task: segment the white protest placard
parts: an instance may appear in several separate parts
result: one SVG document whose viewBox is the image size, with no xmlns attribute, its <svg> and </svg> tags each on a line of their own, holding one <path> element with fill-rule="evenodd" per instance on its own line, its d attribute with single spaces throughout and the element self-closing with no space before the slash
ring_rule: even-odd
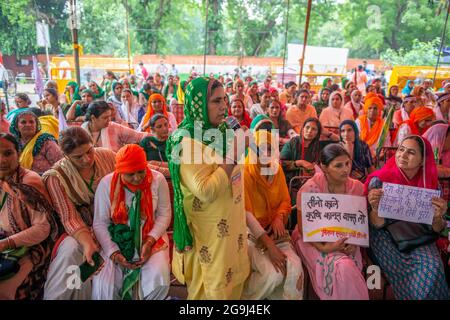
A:
<svg viewBox="0 0 450 320">
<path fill-rule="evenodd" d="M 348 237 L 346 243 L 351 244 L 368 247 L 369 243 L 367 204 L 365 197 L 348 195 L 319 193 L 302 193 L 302 201 L 301 205 L 302 211 L 302 220 L 303 238 L 304 242 L 334 242 L 344 237 Z"/>
<path fill-rule="evenodd" d="M 440 190 L 435 190 L 388 183 L 383 183 L 383 189 L 384 193 L 379 203 L 378 212 L 379 217 L 432 225 L 432 223 L 434 212 L 431 201 L 432 197 L 440 197 Z"/>
</svg>

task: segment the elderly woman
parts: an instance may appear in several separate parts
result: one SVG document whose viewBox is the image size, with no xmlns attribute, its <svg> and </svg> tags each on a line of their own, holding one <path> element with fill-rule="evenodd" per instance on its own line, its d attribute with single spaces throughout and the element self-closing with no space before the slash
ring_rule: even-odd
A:
<svg viewBox="0 0 450 320">
<path fill-rule="evenodd" d="M 13 120 L 10 127 L 10 131 L 18 138 L 21 152 L 20 155 L 20 163 L 23 168 L 31 170 L 41 175 L 46 171 L 51 168 L 53 164 L 63 157 L 61 150 L 57 143 L 54 130 L 56 125 L 56 135 L 57 133 L 57 120 L 52 116 L 46 116 L 38 118 L 33 112 L 25 111 L 16 115 Z M 41 122 L 52 124 L 53 130 L 47 126 L 41 126 Z"/>
<path fill-rule="evenodd" d="M 138 132 L 128 127 L 126 127 L 111 121 L 111 108 L 105 101 L 95 101 L 89 105 L 86 115 L 86 121 L 80 126 L 85 129 L 92 138 L 95 147 L 103 147 L 116 152 L 124 145 L 132 143 L 138 143 L 149 134 L 142 132 Z"/>
<path fill-rule="evenodd" d="M 291 243 L 288 231 L 286 230 L 285 225 L 291 212 L 291 201 L 282 168 L 279 165 L 276 155 L 278 150 L 272 150 L 271 134 L 266 131 L 257 131 L 255 134 L 256 144 L 260 152 L 257 156 L 253 150 L 249 150 L 245 163 L 244 177 L 245 205 L 246 211 L 254 215 L 258 222 L 267 232 L 258 242 L 250 232 L 248 239 L 248 250 L 252 267 L 252 271 L 245 285 L 242 298 L 251 300 L 274 299 L 299 300 L 303 298 L 303 271 L 301 262 Z"/>
<path fill-rule="evenodd" d="M 179 103 L 177 99 L 171 99 L 169 107 L 170 107 L 170 111 L 175 117 L 178 126 L 183 120 L 184 118 L 184 105 Z"/>
<path fill-rule="evenodd" d="M 363 110 L 362 95 L 360 91 L 356 89 L 351 92 L 350 97 L 350 101 L 345 104 L 344 108 L 351 111 L 353 115 L 353 118 L 356 119 L 361 115 L 362 115 L 364 111 Z"/>
<path fill-rule="evenodd" d="M 384 121 L 382 117 L 383 107 L 383 103 L 381 99 L 375 94 L 369 93 L 366 97 L 364 104 L 364 114 L 358 117 L 358 118 L 355 122 L 357 126 L 360 133 L 360 139 L 368 144 L 373 157 L 375 156 L 377 147 L 379 143 L 381 137 L 384 124 Z M 384 146 L 389 146 L 389 139 L 385 140 L 383 147 Z"/>
<path fill-rule="evenodd" d="M 395 110 L 393 118 L 394 127 L 396 128 L 404 121 L 405 121 L 409 120 L 411 113 L 417 105 L 416 98 L 417 97 L 411 96 L 405 96 L 399 110 Z"/>
<path fill-rule="evenodd" d="M 302 262 L 306 264 L 314 290 L 321 300 L 365 300 L 369 298 L 366 282 L 361 272 L 363 264 L 359 246 L 346 244 L 344 238 L 334 242 L 304 242 L 303 237 L 301 205 L 297 205 L 297 217 L 298 225 L 292 236 L 298 251 L 301 255 Z M 364 190 L 362 182 L 350 178 L 352 160 L 347 151 L 338 144 L 329 144 L 320 153 L 320 166 L 322 171 L 318 172 L 302 186 L 297 195 L 297 204 L 301 204 L 302 193 L 320 193 L 343 194 L 357 196 L 363 196 Z"/>
<path fill-rule="evenodd" d="M 434 107 L 434 111 L 436 116 L 436 120 L 443 120 L 448 123 L 449 123 L 450 119 L 450 93 L 442 93 L 438 95 L 437 96 L 436 103 L 436 107 Z"/>
<path fill-rule="evenodd" d="M 19 145 L 14 136 L 6 133 L 0 133 L 0 260 L 2 276 L 0 282 L 0 300 L 9 299 L 22 299 L 33 300 L 42 298 L 44 285 L 48 268 L 52 246 L 57 236 L 57 229 L 53 218 L 55 213 L 49 202 L 49 197 L 40 177 L 35 173 L 21 167 L 19 163 Z"/>
<path fill-rule="evenodd" d="M 96 191 L 95 198 L 95 211 L 93 229 L 102 249 L 100 253 L 105 261 L 105 266 L 93 279 L 92 299 L 97 300 L 107 300 L 116 299 L 129 300 L 133 299 L 142 300 L 164 299 L 169 291 L 170 280 L 169 240 L 166 232 L 171 220 L 170 198 L 167 182 L 162 174 L 149 168 L 144 150 L 138 145 L 130 144 L 120 149 L 116 156 L 116 170 L 102 179 Z"/>
<path fill-rule="evenodd" d="M 431 125 L 432 121 L 435 119 L 435 115 L 432 109 L 425 107 L 417 107 L 411 112 L 410 119 L 399 124 L 399 126 L 393 137 L 393 146 L 399 145 L 399 142 L 403 140 L 407 136 L 412 134 L 417 135 L 423 135 Z"/>
<path fill-rule="evenodd" d="M 341 145 L 344 147 L 351 157 L 352 161 L 352 165 L 351 178 L 364 182 L 368 174 L 372 173 L 375 170 L 372 157 L 371 152 L 367 143 L 361 140 L 359 136 L 359 131 L 357 126 L 355 122 L 351 120 L 346 120 L 341 123 L 339 128 Z"/>
<path fill-rule="evenodd" d="M 92 230 L 94 200 L 95 192 L 102 178 L 113 171 L 115 167 L 115 154 L 110 150 L 102 148 L 94 148 L 92 139 L 85 130 L 79 127 L 71 127 L 61 132 L 59 139 L 60 145 L 65 157 L 60 160 L 49 170 L 44 174 L 43 178 L 54 207 L 58 213 L 65 232 L 61 237 L 54 251 L 55 255 L 50 265 L 45 288 L 44 299 L 53 300 L 59 299 L 68 300 L 91 300 L 91 280 L 84 282 L 81 288 L 74 288 L 66 285 L 70 280 L 71 274 L 66 272 L 71 265 L 81 265 L 85 260 L 92 264 L 92 255 L 100 250 Z"/>
<path fill-rule="evenodd" d="M 155 114 L 162 114 L 168 119 L 169 123 L 169 134 L 176 130 L 178 125 L 175 117 L 173 113 L 167 110 L 166 99 L 162 95 L 158 94 L 152 94 L 149 99 L 147 110 L 143 117 L 139 127 L 143 129 L 141 131 L 150 132 L 149 121 Z"/>
<path fill-rule="evenodd" d="M 426 139 L 416 135 L 411 135 L 402 140 L 394 157 L 390 158 L 384 167 L 370 175 L 366 182 L 366 190 L 371 208 L 369 215 L 371 225 L 370 236 L 370 246 L 374 257 L 386 276 L 393 289 L 395 298 L 401 300 L 440 299 L 450 299 L 449 289 L 445 280 L 444 269 L 435 241 L 439 234 L 446 226 L 444 215 L 447 210 L 447 202 L 440 198 L 432 198 L 431 203 L 434 211 L 432 225 L 421 224 L 379 217 L 378 210 L 383 191 L 377 184 L 391 183 L 414 187 L 433 189 L 438 189 L 438 175 L 431 145 Z M 371 183 L 372 179 L 377 179 L 379 183 Z"/>
</svg>

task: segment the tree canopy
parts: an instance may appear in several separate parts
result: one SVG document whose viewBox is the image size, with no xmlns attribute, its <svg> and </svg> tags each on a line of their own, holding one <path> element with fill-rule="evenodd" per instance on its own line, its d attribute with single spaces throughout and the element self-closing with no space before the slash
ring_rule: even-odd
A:
<svg viewBox="0 0 450 320">
<path fill-rule="evenodd" d="M 287 33 L 288 43 L 303 43 L 307 0 L 267 0 L 77 0 L 82 23 L 79 32 L 79 42 L 83 45 L 84 53 L 123 56 L 127 54 L 126 9 L 129 15 L 129 30 L 132 54 L 203 54 L 205 39 L 205 22 L 207 27 L 206 53 L 212 55 L 283 56 L 287 18 L 289 22 Z M 350 57 L 379 58 L 414 49 L 422 42 L 432 46 L 440 45 L 435 39 L 440 37 L 444 24 L 445 14 L 436 15 L 444 11 L 445 1 L 399 0 L 348 0 L 342 1 L 314 0 L 312 9 L 308 40 L 309 45 L 343 47 L 350 48 Z M 50 25 L 51 53 L 71 53 L 71 34 L 67 24 L 69 16 L 68 1 L 54 0 L 2 0 L 0 4 L 0 40 L 2 53 L 20 55 L 44 52 L 44 48 L 38 48 L 36 44 L 36 21 L 45 21 Z M 208 18 L 206 22 L 206 8 L 208 8 Z M 447 33 L 446 44 L 450 38 Z"/>
</svg>

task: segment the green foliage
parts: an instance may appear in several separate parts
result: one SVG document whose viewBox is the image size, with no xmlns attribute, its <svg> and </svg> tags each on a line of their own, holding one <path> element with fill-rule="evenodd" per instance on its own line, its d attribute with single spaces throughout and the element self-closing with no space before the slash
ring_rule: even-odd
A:
<svg viewBox="0 0 450 320">
<path fill-rule="evenodd" d="M 432 43 L 442 32 L 445 16 L 446 0 L 347 0 L 343 1 L 329 0 L 314 0 L 312 7 L 308 39 L 308 44 L 318 46 L 349 47 L 351 57 L 378 58 L 382 54 L 385 59 L 400 59 L 426 61 L 431 60 L 432 52 L 426 53 L 418 43 Z M 77 0 L 80 9 L 81 25 L 79 32 L 79 42 L 84 48 L 85 54 L 112 54 L 116 56 L 127 56 L 126 12 L 125 7 L 128 3 L 130 37 L 132 54 L 169 54 L 196 55 L 204 53 L 206 0 Z M 208 34 L 206 50 L 208 54 L 246 56 L 283 56 L 284 52 L 287 0 L 209 0 L 209 9 L 207 22 Z M 18 55 L 43 52 L 44 48 L 36 48 L 35 21 L 45 19 L 50 25 L 51 53 L 72 53 L 70 30 L 67 26 L 68 14 L 68 0 L 0 0 L 0 40 L 2 53 Z M 288 43 L 303 43 L 305 24 L 307 0 L 289 0 L 289 14 Z M 450 42 L 449 32 L 444 43 Z M 409 58 L 405 52 L 412 49 Z M 426 58 L 413 58 L 415 54 Z"/>
<path fill-rule="evenodd" d="M 388 49 L 383 53 L 381 55 L 381 59 L 388 64 L 393 66 L 398 65 L 423 66 L 434 66 L 436 63 L 438 50 L 439 50 L 440 39 L 436 38 L 435 40 L 428 42 L 419 42 L 418 38 L 413 41 L 412 48 L 407 50 L 403 49 L 403 48 L 397 51 L 392 49 Z"/>
</svg>

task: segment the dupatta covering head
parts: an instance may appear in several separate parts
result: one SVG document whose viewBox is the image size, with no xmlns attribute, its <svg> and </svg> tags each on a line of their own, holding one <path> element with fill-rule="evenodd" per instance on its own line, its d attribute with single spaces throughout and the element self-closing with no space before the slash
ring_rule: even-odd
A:
<svg viewBox="0 0 450 320">
<path fill-rule="evenodd" d="M 333 107 L 332 106 L 332 100 L 337 94 L 341 99 L 341 104 L 339 108 L 339 110 L 342 110 L 344 106 L 344 96 L 339 91 L 335 91 L 331 93 L 329 97 L 328 106 L 334 109 L 337 109 Z"/>
<path fill-rule="evenodd" d="M 403 121 L 399 124 L 397 131 L 395 132 L 393 140 L 397 137 L 398 131 L 403 124 L 407 124 L 410 128 L 411 132 L 411 134 L 416 135 L 420 135 L 418 124 L 421 121 L 430 118 L 434 118 L 435 116 L 434 111 L 431 109 L 427 107 L 421 106 L 423 107 L 417 107 L 411 112 L 409 120 Z M 422 134 L 426 132 L 426 131 L 429 127 L 428 126 Z"/>
<path fill-rule="evenodd" d="M 143 148 L 134 144 L 128 144 L 120 149 L 116 155 L 116 168 L 113 174 L 110 191 L 111 211 L 112 220 L 114 224 L 122 224 L 127 225 L 128 221 L 128 212 L 125 201 L 125 187 L 134 193 L 140 191 L 142 195 L 140 202 L 141 215 L 145 216 L 146 220 L 144 224 L 142 235 L 144 242 L 153 226 L 153 211 L 151 185 L 152 181 L 152 173 L 147 164 L 146 155 Z M 142 182 L 138 185 L 129 184 L 123 179 L 122 174 L 127 174 L 137 172 L 145 169 L 146 175 Z M 159 246 L 164 243 L 161 237 L 154 246 Z"/>
<path fill-rule="evenodd" d="M 433 150 L 433 151 L 437 149 L 437 153 L 438 159 L 441 159 L 441 157 L 446 137 L 450 127 L 448 124 L 436 124 L 429 128 L 423 135 L 423 137 L 429 141 Z"/>
<path fill-rule="evenodd" d="M 81 97 L 79 93 L 79 87 L 77 83 L 78 82 L 71 81 L 67 83 L 67 86 L 71 86 L 72 87 L 74 92 L 73 91 L 72 99 L 69 99 L 69 100 L 72 104 L 74 101 L 81 100 Z"/>
<path fill-rule="evenodd" d="M 245 104 L 244 103 L 241 99 L 237 98 L 233 98 L 229 107 L 228 108 L 228 115 L 232 115 L 231 108 L 232 105 L 236 102 L 242 103 L 241 104 L 243 112 L 242 119 L 243 117 L 243 120 L 239 122 L 241 126 L 245 126 L 248 128 L 250 128 L 252 120 L 249 116 L 245 108 Z"/>
<path fill-rule="evenodd" d="M 274 128 L 274 126 L 272 121 L 269 116 L 268 116 L 264 114 L 259 114 L 253 119 L 251 123 L 250 128 L 253 131 L 258 131 L 261 125 L 265 124 L 266 123 L 270 125 L 273 130 Z"/>
<path fill-rule="evenodd" d="M 161 94 L 155 93 L 149 97 L 147 111 L 143 118 L 142 122 L 144 125 L 148 123 L 148 121 L 152 118 L 155 113 L 155 111 L 152 105 L 153 100 L 154 101 L 160 101 L 162 105 L 162 114 L 168 118 L 167 107 L 166 100 Z M 150 132 L 150 128 L 146 128 L 146 132 Z"/>
<path fill-rule="evenodd" d="M 261 165 L 255 160 L 257 156 L 253 150 L 249 148 L 249 152 L 245 160 L 244 175 L 246 206 L 246 210 L 252 212 L 260 223 L 263 228 L 268 227 L 272 222 L 274 218 L 278 213 L 284 215 L 291 212 L 291 205 L 290 198 L 283 171 L 279 165 L 274 174 L 272 182 L 269 183 L 267 179 L 261 174 L 262 170 Z M 254 133 L 256 146 L 260 149 L 263 145 L 272 143 L 272 137 L 269 131 L 258 131 Z M 264 199 L 263 202 L 259 200 Z"/>
<path fill-rule="evenodd" d="M 173 237 L 176 250 L 181 251 L 188 251 L 192 249 L 193 239 L 187 223 L 186 216 L 184 209 L 183 196 L 180 185 L 180 161 L 177 147 L 182 141 L 187 131 L 191 139 L 195 139 L 194 130 L 200 130 L 202 134 L 200 138 L 203 138 L 205 131 L 209 129 L 213 128 L 209 120 L 207 107 L 212 88 L 215 83 L 220 84 L 217 80 L 204 77 L 198 77 L 188 83 L 185 94 L 184 107 L 184 113 L 185 117 L 176 130 L 168 139 L 166 153 L 168 158 L 169 166 L 174 192 L 174 232 Z M 221 155 L 225 155 L 227 142 L 225 134 L 227 126 L 224 122 L 218 128 L 222 134 L 223 143 L 222 150 L 217 150 Z M 212 140 L 206 141 L 203 139 L 201 143 L 205 145 L 212 144 Z"/>
<path fill-rule="evenodd" d="M 34 157 L 38 155 L 42 147 L 46 141 L 53 141 L 57 144 L 58 128 L 58 123 L 57 119 L 50 115 L 39 118 L 31 111 L 25 110 L 15 115 L 10 126 L 10 132 L 20 140 L 21 136 L 18 128 L 18 124 L 21 118 L 26 115 L 30 115 L 36 120 L 36 132 L 32 139 L 25 145 L 21 145 L 20 163 L 23 168 L 28 169 L 32 168 Z M 42 126 L 41 119 L 44 124 Z"/>
<path fill-rule="evenodd" d="M 407 80 L 406 84 L 402 91 L 402 94 L 405 95 L 410 95 L 412 93 L 413 89 L 414 88 L 410 88 L 409 85 L 409 84 L 414 81 L 410 80 Z"/>
<path fill-rule="evenodd" d="M 370 146 L 377 142 L 380 136 L 381 132 L 383 128 L 384 122 L 382 118 L 383 107 L 383 103 L 381 99 L 377 95 L 373 93 L 369 93 L 366 97 L 364 105 L 364 115 L 359 117 L 361 129 L 360 138 L 364 141 Z M 375 122 L 372 127 L 370 127 L 367 115 L 368 114 L 368 110 L 372 105 L 376 105 L 378 112 L 378 116 Z"/>
<path fill-rule="evenodd" d="M 392 183 L 423 188 L 433 189 L 437 189 L 438 185 L 438 174 L 432 148 L 430 142 L 422 137 L 417 135 L 410 135 L 403 140 L 402 142 L 413 137 L 422 141 L 424 147 L 423 162 L 416 176 L 411 179 L 407 179 L 405 175 L 397 165 L 396 162 L 396 156 L 391 157 L 382 168 L 369 175 L 365 183 L 365 194 L 368 194 L 368 187 L 370 182 L 373 177 L 378 177 L 383 182 Z"/>
</svg>

